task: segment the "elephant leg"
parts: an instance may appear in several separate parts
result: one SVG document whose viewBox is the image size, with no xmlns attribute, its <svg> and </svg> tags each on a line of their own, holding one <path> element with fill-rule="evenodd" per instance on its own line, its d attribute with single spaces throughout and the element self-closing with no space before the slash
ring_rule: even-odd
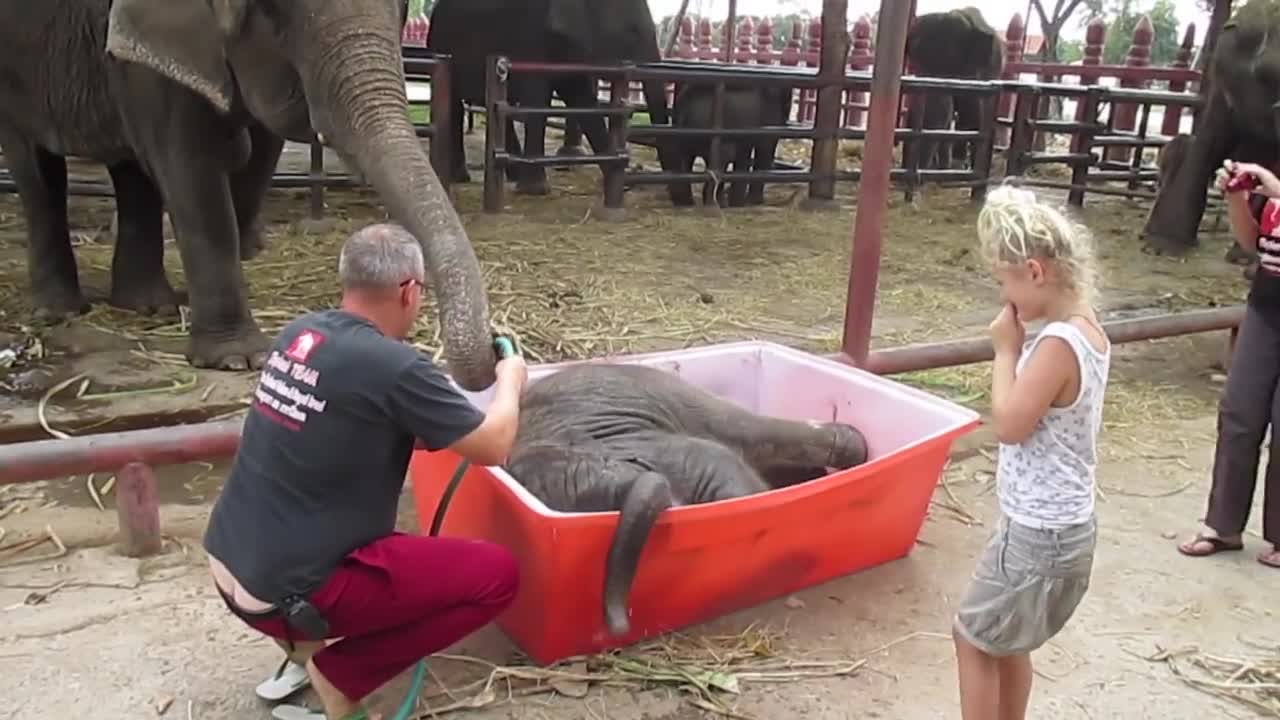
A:
<svg viewBox="0 0 1280 720">
<path fill-rule="evenodd" d="M 509 117 L 505 120 L 504 137 L 504 147 L 509 158 L 522 157 L 522 147 L 516 129 L 514 120 Z M 514 182 L 518 180 L 525 170 L 525 166 L 508 161 L 504 169 L 506 181 Z"/>
<path fill-rule="evenodd" d="M 231 190 L 238 225 L 240 257 L 242 261 L 254 259 L 265 247 L 260 221 L 260 212 L 263 200 L 271 185 L 274 173 L 284 146 L 284 140 L 257 122 L 251 122 L 248 130 L 251 146 L 248 160 L 230 176 Z"/>
<path fill-rule="evenodd" d="M 751 169 L 753 146 L 750 142 L 743 141 L 735 144 L 735 152 L 733 158 L 733 172 L 747 171 Z M 746 205 L 748 182 L 740 180 L 735 180 L 730 183 L 728 205 L 732 207 L 742 207 Z"/>
<path fill-rule="evenodd" d="M 756 171 L 766 172 L 774 169 L 778 139 L 773 139 L 759 141 L 754 148 L 752 168 Z M 764 193 L 765 182 L 762 180 L 750 182 L 747 198 L 747 205 L 760 205 L 764 203 Z"/>
<path fill-rule="evenodd" d="M 464 125 L 467 115 L 464 100 L 460 98 L 453 102 L 454 106 L 447 131 L 448 135 L 448 141 L 452 147 L 450 162 L 453 183 L 469 183 L 471 179 L 466 164 L 466 156 L 463 135 Z M 433 142 L 437 141 L 433 137 Z"/>
<path fill-rule="evenodd" d="M 527 165 L 520 168 L 517 181 L 516 192 L 531 195 L 548 195 L 550 190 L 545 167 L 540 165 Z M 524 150 L 529 157 L 539 158 L 545 156 L 545 116 L 531 116 L 524 119 Z M 519 104 L 531 107 L 544 107 L 550 105 L 551 89 L 546 79 L 532 78 L 523 83 Z"/>
<path fill-rule="evenodd" d="M 630 590 L 640 558 L 653 525 L 661 513 L 673 504 L 672 489 L 666 477 L 634 463 L 611 459 L 595 448 L 552 446 L 525 448 L 512 456 L 507 468 L 512 475 L 551 508 L 564 512 L 619 512 L 619 521 L 607 555 L 603 595 L 605 625 L 613 636 L 624 636 L 630 631 L 628 604 Z"/>
<path fill-rule="evenodd" d="M 1207 201 L 1207 188 L 1213 174 L 1226 158 L 1232 140 L 1238 133 L 1231 120 L 1230 111 L 1219 91 L 1214 91 L 1205 104 L 1199 128 L 1185 148 L 1185 154 L 1179 166 L 1179 171 L 1169 177 L 1168 182 L 1161 185 L 1142 231 L 1144 250 L 1156 254 L 1183 255 L 1197 246 L 1199 226 Z"/>
<path fill-rule="evenodd" d="M 980 128 L 983 101 L 979 97 L 957 95 L 952 97 L 955 110 L 955 124 L 957 130 L 976 131 Z M 962 169 L 969 161 L 972 155 L 971 151 L 974 146 L 973 141 L 964 140 L 955 142 L 952 154 L 952 160 Z"/>
<path fill-rule="evenodd" d="M 740 453 L 714 440 L 700 437 L 657 431 L 640 431 L 617 436 L 603 442 L 610 457 L 633 457 L 669 480 L 674 496 L 680 504 L 699 504 L 742 497 L 767 491 L 770 487 Z"/>
<path fill-rule="evenodd" d="M 109 304 L 145 315 L 176 313 L 178 305 L 186 300 L 171 287 L 164 264 L 163 197 L 155 184 L 136 161 L 128 160 L 109 165 L 108 169 L 115 192 L 117 211 L 117 232 L 112 262 Z"/>
<path fill-rule="evenodd" d="M 12 128 L 0 128 L 0 146 L 21 200 L 27 225 L 27 257 L 29 281 L 36 306 L 41 313 L 54 317 L 63 317 L 88 311 L 90 307 L 83 294 L 78 279 L 78 270 L 70 239 L 67 214 L 67 173 L 65 159 L 41 149 Z"/>
<path fill-rule="evenodd" d="M 687 144 L 682 144 L 677 141 L 672 143 L 674 167 L 681 173 L 691 173 L 696 155 Z M 668 194 L 674 207 L 689 207 L 694 205 L 691 183 L 685 182 L 668 184 Z"/>
<path fill-rule="evenodd" d="M 582 146 L 583 136 L 583 131 L 577 119 L 567 117 L 565 120 L 565 128 L 561 146 L 557 151 L 557 156 L 567 157 L 571 156 L 575 157 L 579 156 L 583 156 L 585 152 Z"/>
<path fill-rule="evenodd" d="M 214 108 L 193 92 L 146 68 L 123 63 L 112 66 L 114 89 L 120 98 L 144 100 L 146 107 L 126 107 L 121 113 L 128 136 L 162 193 L 172 221 L 189 289 L 191 312 L 190 336 L 186 357 L 193 366 L 233 370 L 259 369 L 270 344 L 251 316 L 241 265 L 238 225 L 224 158 L 219 157 L 218 144 L 209 142 L 210 138 L 227 137 L 224 119 L 218 116 Z"/>
<path fill-rule="evenodd" d="M 568 107 L 581 108 L 591 108 L 599 105 L 595 88 L 595 78 L 585 79 L 574 78 L 563 83 L 560 89 L 562 98 Z M 585 135 L 594 153 L 603 153 L 608 144 L 608 130 L 603 117 L 597 116 L 579 116 L 573 120 L 581 133 Z"/>
</svg>

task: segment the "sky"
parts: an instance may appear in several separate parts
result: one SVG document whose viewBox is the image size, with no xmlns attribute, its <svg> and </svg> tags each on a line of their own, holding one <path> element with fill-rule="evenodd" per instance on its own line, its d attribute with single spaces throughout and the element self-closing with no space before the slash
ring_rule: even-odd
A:
<svg viewBox="0 0 1280 720">
<path fill-rule="evenodd" d="M 1001 30 L 1016 13 L 1022 13 L 1025 19 L 1028 4 L 1027 0 L 917 0 L 917 13 L 942 11 L 972 5 L 979 6 L 987 20 Z M 815 16 L 821 13 L 822 0 L 738 0 L 738 13 L 757 15 L 808 11 Z M 1198 39 L 1203 36 L 1209 18 L 1197 8 L 1196 0 L 1175 0 L 1180 26 L 1196 21 Z M 723 17 L 727 14 L 728 0 L 690 0 L 689 12 Z M 655 21 L 678 11 L 681 0 L 648 0 Z M 848 0 L 850 18 L 873 13 L 879 6 L 878 0 Z M 1069 22 L 1062 35 L 1067 39 L 1083 38 L 1084 29 L 1074 20 Z M 1038 34 L 1038 22 L 1033 21 L 1029 30 Z M 1147 0 L 1139 6 L 1150 6 L 1152 0 Z"/>
</svg>

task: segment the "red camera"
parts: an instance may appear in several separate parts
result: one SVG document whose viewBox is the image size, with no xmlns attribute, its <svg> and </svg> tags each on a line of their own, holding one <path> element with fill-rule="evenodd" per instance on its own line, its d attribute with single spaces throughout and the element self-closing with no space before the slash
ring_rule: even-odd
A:
<svg viewBox="0 0 1280 720">
<path fill-rule="evenodd" d="M 1257 178 L 1250 174 L 1246 173 L 1237 173 L 1232 176 L 1225 185 L 1225 192 L 1249 191 L 1259 186 L 1260 182 Z"/>
</svg>

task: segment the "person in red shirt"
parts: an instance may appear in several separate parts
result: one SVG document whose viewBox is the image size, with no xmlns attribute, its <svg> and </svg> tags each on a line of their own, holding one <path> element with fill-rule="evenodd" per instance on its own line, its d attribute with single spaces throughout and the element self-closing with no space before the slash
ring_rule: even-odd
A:
<svg viewBox="0 0 1280 720">
<path fill-rule="evenodd" d="M 1216 450 L 1204 528 L 1177 547 L 1185 555 L 1198 557 L 1243 549 L 1243 534 L 1253 502 L 1262 442 L 1270 426 L 1273 435 L 1265 475 L 1262 535 L 1271 548 L 1257 556 L 1259 563 L 1280 569 L 1280 446 L 1274 438 L 1280 423 L 1280 271 L 1280 181 L 1272 171 L 1255 164 L 1226 160 L 1215 181 L 1226 199 L 1229 221 L 1238 244 L 1247 251 L 1257 251 L 1258 264 L 1252 279 L 1244 317 L 1240 325 L 1225 387 L 1219 406 Z"/>
</svg>

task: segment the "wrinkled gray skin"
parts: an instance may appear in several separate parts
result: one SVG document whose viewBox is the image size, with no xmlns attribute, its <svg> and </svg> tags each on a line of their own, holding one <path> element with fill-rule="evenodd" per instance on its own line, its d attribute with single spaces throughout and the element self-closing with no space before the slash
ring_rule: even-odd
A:
<svg viewBox="0 0 1280 720">
<path fill-rule="evenodd" d="M 710 137 L 663 140 L 669 148 L 669 154 L 678 171 L 691 172 L 696 158 L 702 157 L 712 171 L 721 175 L 732 162 L 735 171 L 744 170 L 768 171 L 773 169 L 778 141 L 777 137 L 741 138 L 721 138 L 720 165 L 710 168 Z M 785 125 L 790 117 L 794 87 L 758 86 L 725 84 L 722 127 L 734 129 L 765 126 Z M 672 124 L 676 126 L 698 128 L 713 128 L 714 83 L 687 83 L 679 86 L 673 103 Z M 748 204 L 762 204 L 764 183 L 760 181 L 743 182 L 737 181 L 728 184 L 728 206 L 739 207 Z M 703 205 L 712 205 L 714 196 L 717 205 L 726 206 L 725 184 L 705 183 L 703 189 Z M 671 185 L 670 197 L 675 206 L 688 206 L 694 204 L 689 183 Z"/>
<path fill-rule="evenodd" d="M 121 229 L 112 274 L 112 301 L 144 311 L 173 306 L 177 299 L 162 268 L 158 206 L 169 210 L 188 282 L 192 316 L 187 358 L 195 366 L 237 370 L 261 367 L 269 342 L 251 317 L 240 261 L 260 247 L 255 228 L 261 200 L 268 187 L 285 139 L 309 143 L 318 135 L 377 190 L 392 217 L 423 241 L 426 264 L 439 305 L 449 370 L 464 388 L 478 390 L 493 384 L 495 358 L 478 264 L 459 220 L 428 161 L 408 118 L 400 46 L 405 0 L 0 0 L 0 142 L 23 201 L 29 232 L 29 273 L 39 305 L 57 314 L 85 309 L 67 233 L 65 156 L 81 156 L 107 164 L 117 190 Z"/>
<path fill-rule="evenodd" d="M 666 508 L 741 497 L 818 477 L 831 468 L 843 469 L 867 462 L 864 437 L 849 424 L 788 421 L 754 414 L 661 370 L 636 365 L 589 363 L 569 367 L 528 385 L 521 400 L 521 424 L 506 468 L 512 476 L 551 509 L 563 512 L 620 511 L 620 521 L 608 554 L 604 592 L 606 625 L 614 636 L 629 632 L 628 599 L 639 558 L 654 522 Z"/>
<path fill-rule="evenodd" d="M 975 6 L 919 15 L 907 36 L 906 56 L 916 75 L 924 77 L 939 77 L 978 80 L 997 80 L 1004 70 L 1004 46 L 999 34 L 988 24 Z M 951 127 L 954 118 L 956 130 L 978 130 L 982 116 L 996 99 L 959 94 L 949 96 L 931 92 L 924 103 L 914 103 L 908 117 L 909 124 L 922 110 L 925 129 L 945 129 Z M 907 141 L 906 153 L 909 160 L 917 144 L 921 155 L 920 168 L 951 168 L 954 161 L 962 167 L 968 157 L 969 142 Z"/>
<path fill-rule="evenodd" d="M 449 133 L 453 149 L 453 181 L 469 182 L 463 146 L 462 101 L 484 104 L 486 56 L 503 55 L 514 61 L 563 62 L 614 64 L 626 61 L 643 63 L 661 60 L 653 19 L 646 0 L 438 0 L 432 10 L 426 46 L 432 50 L 452 55 L 456 109 Z M 519 105 L 544 107 L 550 105 L 553 89 L 569 107 L 590 107 L 597 104 L 597 90 L 592 78 L 582 76 L 511 73 L 508 83 L 508 102 Z M 544 167 L 523 165 L 509 167 L 507 177 L 517 181 L 517 192 L 542 195 L 550 192 Z M 669 114 L 662 82 L 651 82 L 644 85 L 648 110 L 655 124 L 667 124 Z M 525 118 L 525 144 L 536 157 L 545 153 L 545 117 Z M 607 146 L 606 126 L 602 117 L 577 118 L 593 150 L 600 151 Z M 523 154 L 512 123 L 506 125 L 506 150 L 513 155 Z"/>
<path fill-rule="evenodd" d="M 1159 149 L 1156 162 L 1158 171 L 1157 192 L 1171 182 L 1173 177 L 1183 165 L 1188 150 L 1193 140 L 1190 134 L 1177 134 Z M 1225 258 L 1227 262 L 1245 266 L 1243 274 L 1246 279 L 1252 280 L 1257 269 L 1258 257 L 1256 252 L 1251 252 L 1242 248 L 1231 234 Z M 1273 155 L 1268 156 L 1265 149 L 1237 144 L 1229 151 L 1228 157 L 1238 161 L 1259 163 L 1265 166 L 1274 166 L 1278 158 Z"/>
<path fill-rule="evenodd" d="M 1238 8 L 1219 34 L 1206 74 L 1208 96 L 1195 133 L 1188 142 L 1175 175 L 1162 184 L 1142 232 L 1145 250 L 1156 254 L 1183 255 L 1198 246 L 1198 231 L 1207 201 L 1206 191 L 1225 158 L 1274 166 L 1280 155 L 1280 115 L 1275 106 L 1280 97 L 1276 78 L 1280 73 L 1280 14 L 1273 13 L 1271 0 L 1250 0 Z M 1228 261 L 1251 262 L 1245 253 L 1228 251 Z"/>
</svg>

